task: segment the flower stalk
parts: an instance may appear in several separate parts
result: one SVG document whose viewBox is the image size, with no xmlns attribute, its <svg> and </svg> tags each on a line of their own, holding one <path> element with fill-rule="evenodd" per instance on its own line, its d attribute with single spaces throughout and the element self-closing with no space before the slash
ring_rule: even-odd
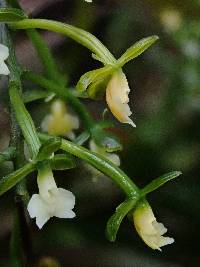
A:
<svg viewBox="0 0 200 267">
<path fill-rule="evenodd" d="M 39 19 L 25 19 L 17 22 L 13 22 L 9 24 L 12 28 L 17 29 L 34 29 L 36 28 L 48 30 L 58 33 L 63 34 L 71 38 L 77 42 L 84 46 L 90 50 L 99 58 L 106 64 L 113 64 L 117 61 L 114 57 L 106 47 L 93 35 L 88 32 L 74 26 L 60 22 L 55 21 L 51 20 Z"/>
</svg>

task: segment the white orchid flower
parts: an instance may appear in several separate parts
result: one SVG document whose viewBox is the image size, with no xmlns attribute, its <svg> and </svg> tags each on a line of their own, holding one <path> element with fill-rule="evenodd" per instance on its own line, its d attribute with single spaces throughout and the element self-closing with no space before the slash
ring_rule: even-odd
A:
<svg viewBox="0 0 200 267">
<path fill-rule="evenodd" d="M 48 166 L 46 168 L 38 171 L 37 181 L 39 189 L 39 194 L 34 194 L 31 198 L 28 204 L 27 208 L 31 218 L 36 218 L 36 222 L 37 226 L 41 229 L 46 222 L 53 216 L 60 218 L 74 218 L 75 214 L 72 210 L 75 204 L 75 197 L 72 192 L 69 191 L 62 188 L 58 188 L 55 182 L 52 171 Z"/>
<path fill-rule="evenodd" d="M 2 44 L 0 44 L 0 74 L 5 75 L 9 75 L 10 72 L 5 62 L 4 61 L 8 58 L 9 54 L 9 50 L 8 47 Z"/>
<path fill-rule="evenodd" d="M 129 100 L 128 93 L 129 95 L 130 90 L 126 77 L 122 70 L 117 70 L 113 75 L 108 83 L 106 90 L 106 100 L 109 107 L 114 116 L 121 122 L 123 123 L 127 123 L 133 126 L 134 127 L 136 127 L 135 123 L 129 118 L 132 113 L 128 104 Z"/>
<path fill-rule="evenodd" d="M 62 100 L 58 100 L 54 101 L 51 107 L 51 114 L 49 114 L 44 118 L 42 122 L 41 127 L 44 132 L 47 132 L 52 135 L 58 135 L 67 137 L 72 140 L 75 139 L 75 135 L 73 131 L 74 129 L 78 129 L 79 127 L 79 120 L 77 116 L 67 113 L 67 110 L 65 104 Z"/>
<path fill-rule="evenodd" d="M 157 249 L 161 251 L 160 247 L 170 244 L 174 242 L 173 238 L 163 236 L 167 231 L 167 230 L 162 223 L 158 223 L 149 204 L 146 202 L 142 202 L 136 208 L 133 214 L 133 218 L 135 227 L 138 233 L 143 240 L 147 245 L 153 249 Z"/>
</svg>

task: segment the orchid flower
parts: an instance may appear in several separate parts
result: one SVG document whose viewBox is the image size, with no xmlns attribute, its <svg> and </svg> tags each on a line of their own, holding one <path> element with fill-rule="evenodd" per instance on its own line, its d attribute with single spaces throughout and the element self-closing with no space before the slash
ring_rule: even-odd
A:
<svg viewBox="0 0 200 267">
<path fill-rule="evenodd" d="M 173 238 L 163 236 L 167 231 L 167 230 L 162 223 L 158 223 L 149 204 L 145 201 L 146 202 L 143 202 L 138 205 L 133 213 L 133 218 L 135 227 L 138 233 L 143 240 L 147 245 L 153 249 L 157 249 L 161 251 L 160 247 L 170 244 L 174 242 Z"/>
<path fill-rule="evenodd" d="M 73 130 L 79 128 L 79 120 L 77 116 L 69 114 L 67 111 L 65 104 L 62 100 L 58 100 L 54 101 L 51 107 L 51 114 L 46 115 L 42 122 L 41 126 L 43 131 L 48 133 L 52 135 L 58 135 L 67 137 L 72 140 L 75 138 L 75 134 L 74 134 Z"/>
<path fill-rule="evenodd" d="M 129 100 L 128 93 L 129 95 L 130 90 L 126 77 L 122 70 L 117 70 L 112 76 L 109 82 L 108 83 L 106 90 L 106 100 L 109 107 L 114 116 L 121 122 L 123 123 L 127 123 L 133 126 L 134 127 L 136 127 L 135 123 L 129 118 L 132 113 L 128 104 Z"/>
<path fill-rule="evenodd" d="M 75 204 L 75 197 L 72 192 L 69 191 L 62 188 L 58 188 L 55 182 L 52 171 L 49 166 L 42 167 L 44 168 L 40 169 L 39 168 L 37 180 L 39 190 L 39 194 L 32 195 L 27 208 L 31 218 L 36 218 L 36 222 L 37 226 L 41 229 L 46 222 L 53 216 L 60 218 L 74 218 L 75 214 L 72 210 Z"/>
</svg>

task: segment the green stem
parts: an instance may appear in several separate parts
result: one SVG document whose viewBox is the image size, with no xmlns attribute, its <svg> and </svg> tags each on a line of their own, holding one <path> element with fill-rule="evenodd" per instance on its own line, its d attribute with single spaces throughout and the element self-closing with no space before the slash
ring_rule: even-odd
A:
<svg viewBox="0 0 200 267">
<path fill-rule="evenodd" d="M 114 57 L 104 45 L 93 35 L 86 31 L 68 24 L 51 20 L 39 19 L 26 19 L 16 22 L 10 23 L 11 27 L 15 29 L 31 29 L 36 28 L 49 30 L 58 33 L 63 34 L 71 38 L 82 45 L 86 47 L 94 53 L 106 64 L 112 64 L 116 62 L 116 60 Z"/>
<path fill-rule="evenodd" d="M 62 85 L 64 85 L 65 84 L 64 79 L 60 73 L 59 74 L 58 68 L 52 56 L 50 51 L 40 34 L 34 29 L 30 29 L 26 31 L 28 36 L 32 42 L 34 46 L 35 47 L 39 57 L 42 62 L 43 66 L 48 78 L 58 82 Z"/>
<path fill-rule="evenodd" d="M 134 183 L 123 171 L 110 161 L 108 160 L 104 157 L 87 149 L 72 142 L 68 141 L 64 139 L 61 139 L 61 149 L 75 156 L 80 158 L 99 170 L 116 182 L 129 198 L 134 198 L 139 199 L 140 197 L 140 191 L 139 189 Z M 42 141 L 47 140 L 51 137 L 50 136 L 43 134 L 38 134 Z"/>
<path fill-rule="evenodd" d="M 68 89 L 57 84 L 53 81 L 47 79 L 37 74 L 35 74 L 31 72 L 25 72 L 24 74 L 24 78 L 29 80 L 42 87 L 52 92 L 54 92 L 59 96 L 66 99 L 74 109 L 79 115 L 83 122 L 86 129 L 86 130 L 90 131 L 90 129 L 94 126 L 94 122 L 92 118 L 85 107 L 79 100 L 79 99 L 72 94 Z"/>
<path fill-rule="evenodd" d="M 13 267 L 21 267 L 23 266 L 23 262 L 22 255 L 23 254 L 22 249 L 22 240 L 20 228 L 20 220 L 18 212 L 16 208 L 15 209 L 13 219 L 14 219 L 10 242 L 10 253 L 11 257 L 10 258 L 10 266 Z"/>
</svg>

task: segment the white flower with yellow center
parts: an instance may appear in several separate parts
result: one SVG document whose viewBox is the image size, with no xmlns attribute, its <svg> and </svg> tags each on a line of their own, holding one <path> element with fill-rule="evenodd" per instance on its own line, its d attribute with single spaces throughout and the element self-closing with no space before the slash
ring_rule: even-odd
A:
<svg viewBox="0 0 200 267">
<path fill-rule="evenodd" d="M 42 122 L 41 127 L 44 132 L 47 132 L 52 135 L 56 135 L 65 136 L 72 140 L 75 138 L 75 134 L 74 134 L 73 130 L 79 128 L 79 120 L 77 116 L 67 113 L 67 110 L 65 104 L 62 100 L 58 100 L 54 101 L 51 107 L 51 114 L 46 115 Z"/>
<path fill-rule="evenodd" d="M 69 191 L 62 188 L 58 188 L 55 182 L 52 171 L 50 168 L 47 167 L 38 171 L 37 181 L 39 189 L 39 194 L 34 194 L 31 198 L 28 204 L 27 208 L 31 218 L 36 218 L 36 222 L 37 226 L 41 229 L 46 222 L 53 216 L 60 218 L 71 218 L 75 217 L 75 213 L 72 210 L 75 204 L 75 197 L 72 192 Z"/>
<path fill-rule="evenodd" d="M 163 236 L 167 231 L 167 230 L 162 223 L 158 223 L 149 204 L 147 202 L 143 202 L 138 205 L 133 214 L 133 218 L 135 227 L 138 233 L 146 244 L 153 249 L 157 249 L 161 251 L 160 247 L 170 244 L 174 242 L 173 238 Z"/>
<path fill-rule="evenodd" d="M 106 90 L 106 100 L 109 107 L 114 116 L 121 122 L 123 123 L 127 123 L 133 126 L 134 127 L 136 127 L 135 123 L 129 118 L 132 113 L 128 104 L 129 100 L 128 93 L 129 95 L 130 90 L 125 74 L 120 70 L 116 72 L 115 72 L 108 83 Z"/>
<path fill-rule="evenodd" d="M 0 74 L 5 75 L 9 75 L 10 72 L 7 66 L 4 61 L 8 58 L 9 54 L 9 50 L 7 46 L 0 44 Z"/>
</svg>

